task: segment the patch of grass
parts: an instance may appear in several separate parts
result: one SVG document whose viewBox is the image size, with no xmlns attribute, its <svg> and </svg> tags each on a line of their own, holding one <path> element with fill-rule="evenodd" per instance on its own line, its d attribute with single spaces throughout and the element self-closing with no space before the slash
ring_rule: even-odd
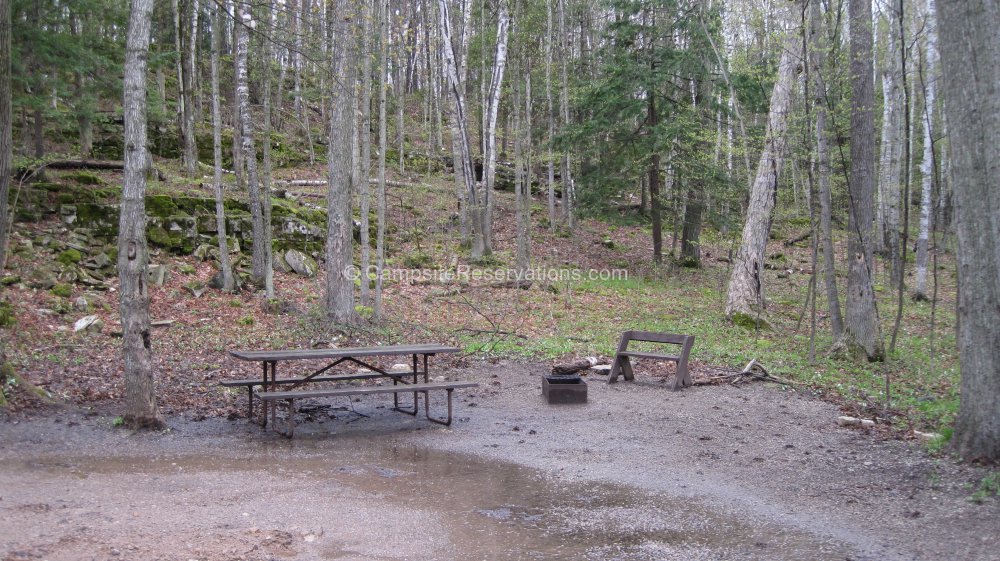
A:
<svg viewBox="0 0 1000 561">
<path fill-rule="evenodd" d="M 237 320 L 237 324 L 244 326 L 249 326 L 254 325 L 255 321 L 254 317 L 250 315 L 246 315 Z"/>
<path fill-rule="evenodd" d="M 51 293 L 56 296 L 64 298 L 69 298 L 72 294 L 72 286 L 68 284 L 64 283 L 58 283 L 51 289 Z"/>
<path fill-rule="evenodd" d="M 982 504 L 987 499 L 991 497 L 1000 497 L 1000 471 L 994 471 L 982 479 L 977 490 L 973 494 L 969 499 L 978 504 Z"/>
</svg>

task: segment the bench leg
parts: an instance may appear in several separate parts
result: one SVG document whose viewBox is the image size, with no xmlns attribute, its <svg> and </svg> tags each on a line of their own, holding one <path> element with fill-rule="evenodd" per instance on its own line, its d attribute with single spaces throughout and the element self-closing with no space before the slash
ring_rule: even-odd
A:
<svg viewBox="0 0 1000 561">
<path fill-rule="evenodd" d="M 444 420 L 432 418 L 429 409 L 429 391 L 424 391 L 425 403 L 426 416 L 429 421 L 447 426 L 448 426 L 452 423 L 453 411 L 453 388 L 446 388 L 447 396 L 447 402 L 448 416 Z"/>
<path fill-rule="evenodd" d="M 294 434 L 294 420 L 295 410 L 294 399 L 288 399 L 287 402 L 288 409 L 287 430 L 285 437 L 292 438 Z"/>
</svg>

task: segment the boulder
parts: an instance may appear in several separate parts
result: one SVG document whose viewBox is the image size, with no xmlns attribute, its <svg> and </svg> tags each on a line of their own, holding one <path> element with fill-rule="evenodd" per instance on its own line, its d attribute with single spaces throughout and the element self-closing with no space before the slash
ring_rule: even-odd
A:
<svg viewBox="0 0 1000 561">
<path fill-rule="evenodd" d="M 76 321 L 74 325 L 74 332 L 85 331 L 100 333 L 104 327 L 104 323 L 97 315 L 88 315 Z"/>
<path fill-rule="evenodd" d="M 291 249 L 285 252 L 284 259 L 289 267 L 297 274 L 307 277 L 314 277 L 318 270 L 318 265 L 314 259 L 298 250 Z"/>
<path fill-rule="evenodd" d="M 150 264 L 148 267 L 148 276 L 149 284 L 160 287 L 164 286 L 169 276 L 169 271 L 167 266 L 162 264 Z"/>
<path fill-rule="evenodd" d="M 195 298 L 199 298 L 204 294 L 207 288 L 204 282 L 198 281 L 192 281 L 182 286 L 183 288 L 189 291 Z"/>
<path fill-rule="evenodd" d="M 76 311 L 84 312 L 85 313 L 90 311 L 91 306 L 89 300 L 84 296 L 80 296 L 73 301 L 73 306 Z"/>
</svg>

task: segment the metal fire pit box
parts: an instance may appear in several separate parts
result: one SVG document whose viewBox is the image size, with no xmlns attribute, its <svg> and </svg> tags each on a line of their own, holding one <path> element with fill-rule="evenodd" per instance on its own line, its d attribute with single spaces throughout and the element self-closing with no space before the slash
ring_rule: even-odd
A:
<svg viewBox="0 0 1000 561">
<path fill-rule="evenodd" d="M 587 403 L 587 384 L 579 375 L 567 376 L 543 375 L 542 390 L 543 396 L 549 404 L 564 404 Z"/>
</svg>

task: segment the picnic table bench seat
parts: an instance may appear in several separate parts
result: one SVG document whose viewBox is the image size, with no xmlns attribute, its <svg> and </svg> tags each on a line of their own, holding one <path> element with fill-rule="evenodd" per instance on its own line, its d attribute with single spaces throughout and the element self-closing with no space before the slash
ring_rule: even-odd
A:
<svg viewBox="0 0 1000 561">
<path fill-rule="evenodd" d="M 457 382 L 438 382 L 403 384 L 394 384 L 390 386 L 376 386 L 348 387 L 283 391 L 255 392 L 259 399 L 266 401 L 278 402 L 282 401 L 286 403 L 288 409 L 287 424 L 288 428 L 285 436 L 292 437 L 294 433 L 294 424 L 295 400 L 313 398 L 381 394 L 390 393 L 394 394 L 394 409 L 416 416 L 419 406 L 417 393 L 423 393 L 425 397 L 425 414 L 429 421 L 448 426 L 452 423 L 453 409 L 453 391 L 457 389 L 477 387 L 479 383 L 473 382 L 455 381 Z M 447 402 L 448 414 L 445 419 L 433 418 L 430 413 L 430 405 L 428 392 L 442 390 L 447 392 Z M 401 409 L 395 400 L 399 393 L 414 393 L 414 403 L 412 411 Z"/>
</svg>

